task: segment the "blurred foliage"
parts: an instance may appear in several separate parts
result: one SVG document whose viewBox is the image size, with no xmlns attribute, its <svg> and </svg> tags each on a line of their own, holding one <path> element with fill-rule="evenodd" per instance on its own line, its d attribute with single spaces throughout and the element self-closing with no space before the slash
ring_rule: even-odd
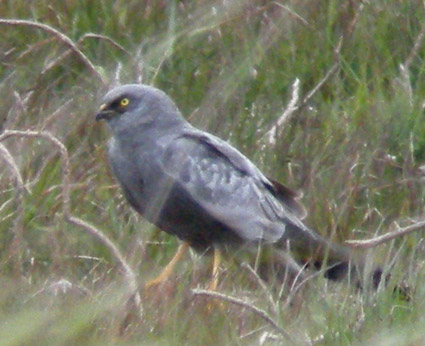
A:
<svg viewBox="0 0 425 346">
<path fill-rule="evenodd" d="M 337 241 L 388 232 L 393 221 L 423 216 L 424 195 L 425 125 L 424 116 L 425 72 L 425 49 L 412 50 L 425 22 L 423 1 L 378 0 L 361 2 L 332 0 L 244 1 L 90 1 L 86 0 L 46 1 L 2 0 L 0 6 L 2 19 L 26 19 L 50 25 L 72 39 L 108 81 L 106 87 L 61 41 L 38 28 L 0 24 L 0 119 L 2 128 L 48 130 L 64 142 L 71 156 L 72 182 L 72 213 L 103 229 L 124 253 L 143 281 L 158 272 L 176 248 L 177 240 L 154 230 L 129 208 L 109 171 L 104 150 L 108 134 L 94 119 L 100 96 L 114 84 L 141 82 L 158 86 L 171 95 L 190 122 L 231 142 L 261 167 L 265 173 L 304 193 L 302 200 L 309 212 L 307 224 Z M 206 313 L 189 293 L 189 287 L 209 282 L 205 261 L 195 256 L 176 273 L 180 284 L 169 287 L 158 297 L 145 296 L 145 323 L 132 326 L 123 339 L 116 330 L 122 317 L 121 274 L 108 250 L 85 232 L 63 221 L 61 201 L 61 161 L 51 144 L 40 140 L 11 138 L 3 142 L 13 156 L 31 193 L 24 193 L 22 201 L 17 198 L 13 176 L 3 161 L 0 167 L 0 271 L 4 285 L 0 299 L 0 344 L 162 344 L 245 344 L 264 336 L 263 320 L 235 307 Z M 377 259 L 389 265 L 395 259 L 393 282 L 402 277 L 415 289 L 410 303 L 399 302 L 389 288 L 372 298 L 343 286 L 328 285 L 319 277 L 286 309 L 280 310 L 279 319 L 285 329 L 298 336 L 331 345 L 364 343 L 387 344 L 392 337 L 399 344 L 415 344 L 424 335 L 423 292 L 421 286 L 424 251 L 421 234 L 414 234 L 375 250 Z M 263 137 L 283 112 L 291 96 L 293 81 L 300 78 L 302 99 L 320 83 L 335 63 L 339 67 L 304 106 L 297 110 L 281 130 L 275 146 L 266 144 Z M 249 298 L 261 306 L 268 304 L 260 289 L 229 261 L 219 289 Z M 69 280 L 76 296 L 52 294 L 49 287 L 63 279 Z"/>
</svg>

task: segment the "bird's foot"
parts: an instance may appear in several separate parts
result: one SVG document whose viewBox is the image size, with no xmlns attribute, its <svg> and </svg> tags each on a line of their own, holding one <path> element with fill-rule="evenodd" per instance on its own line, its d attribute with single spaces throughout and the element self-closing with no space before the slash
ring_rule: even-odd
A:
<svg viewBox="0 0 425 346">
<path fill-rule="evenodd" d="M 145 290 L 149 290 L 156 287 L 161 286 L 168 280 L 172 273 L 176 264 L 181 258 L 187 250 L 189 248 L 189 244 L 187 243 L 182 243 L 179 247 L 176 253 L 172 259 L 159 275 L 145 284 Z"/>
</svg>

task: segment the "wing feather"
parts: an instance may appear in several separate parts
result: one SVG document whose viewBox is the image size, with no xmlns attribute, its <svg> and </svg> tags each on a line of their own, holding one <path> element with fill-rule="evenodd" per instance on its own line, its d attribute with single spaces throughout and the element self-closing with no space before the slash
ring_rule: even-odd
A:
<svg viewBox="0 0 425 346">
<path fill-rule="evenodd" d="M 165 151 L 161 161 L 165 173 L 173 179 L 175 183 L 212 216 L 235 231 L 242 239 L 251 240 L 261 240 L 274 243 L 284 235 L 286 222 L 291 222 L 296 224 L 300 222 L 295 215 L 299 210 L 293 194 L 284 186 L 271 181 L 262 174 L 255 165 L 238 151 L 225 142 L 216 137 L 194 129 L 189 129 L 169 144 Z"/>
</svg>

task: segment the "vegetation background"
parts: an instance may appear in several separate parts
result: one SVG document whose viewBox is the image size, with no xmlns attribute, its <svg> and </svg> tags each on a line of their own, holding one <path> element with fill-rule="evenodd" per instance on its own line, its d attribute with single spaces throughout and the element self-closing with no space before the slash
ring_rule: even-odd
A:
<svg viewBox="0 0 425 346">
<path fill-rule="evenodd" d="M 365 239 L 395 230 L 396 224 L 417 224 L 424 214 L 425 102 L 424 2 L 420 1 L 379 0 L 371 1 L 338 0 L 218 1 L 91 1 L 87 0 L 47 1 L 0 0 L 0 116 L 2 129 L 34 132 L 0 134 L 0 345 L 78 345 L 84 344 L 209 345 L 283 344 L 352 345 L 424 345 L 425 333 L 424 242 L 420 231 L 394 240 L 369 251 L 391 274 L 390 284 L 376 293 L 356 290 L 345 284 L 329 283 L 318 275 L 297 290 L 287 280 L 263 283 L 229 259 L 223 267 L 218 291 L 243 300 L 262 310 L 276 325 L 254 311 L 228 302 L 211 308 L 206 299 L 194 295 L 191 289 L 209 285 L 209 259 L 193 254 L 180 264 L 169 284 L 155 292 L 140 292 L 143 319 L 137 317 L 138 308 L 126 303 L 130 285 L 141 285 L 160 271 L 179 245 L 177 240 L 153 229 L 129 208 L 109 171 L 105 156 L 106 128 L 93 120 L 101 97 L 113 84 L 143 82 L 164 89 L 176 102 L 184 114 L 194 124 L 231 142 L 274 178 L 304 193 L 301 200 L 309 212 L 306 223 L 338 243 L 350 239 Z M 402 281 L 409 287 L 410 301 L 393 293 L 393 286 Z M 288 116 L 278 127 L 278 134 L 273 144 L 266 135 L 285 111 Z M 12 21 L 4 19 L 24 19 L 47 26 Z M 296 109 L 288 111 L 291 98 Z M 56 137 L 67 151 L 51 138 Z"/>
</svg>

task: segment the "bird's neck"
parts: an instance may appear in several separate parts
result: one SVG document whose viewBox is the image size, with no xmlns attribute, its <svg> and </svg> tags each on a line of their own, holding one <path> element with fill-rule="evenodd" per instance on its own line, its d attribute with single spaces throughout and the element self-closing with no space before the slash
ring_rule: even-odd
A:
<svg viewBox="0 0 425 346">
<path fill-rule="evenodd" d="M 163 145 L 167 141 L 161 141 L 160 138 L 167 138 L 169 139 L 174 137 L 182 131 L 185 127 L 190 125 L 184 121 L 176 121 L 174 122 L 161 123 L 159 122 L 143 122 L 127 127 L 117 127 L 111 128 L 113 136 L 118 145 L 122 147 L 131 148 L 137 146 L 137 147 L 150 146 L 153 144 L 158 143 Z"/>
</svg>

